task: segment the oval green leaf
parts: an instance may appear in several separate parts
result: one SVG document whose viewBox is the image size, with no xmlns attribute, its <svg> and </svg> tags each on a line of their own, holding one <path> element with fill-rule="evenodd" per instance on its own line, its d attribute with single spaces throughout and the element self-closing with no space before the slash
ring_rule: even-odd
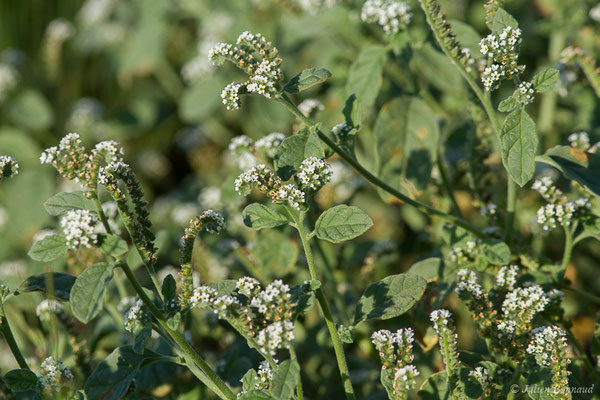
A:
<svg viewBox="0 0 600 400">
<path fill-rule="evenodd" d="M 287 224 L 288 220 L 286 216 L 275 209 L 259 203 L 254 203 L 247 206 L 242 212 L 244 223 L 247 226 L 259 230 L 265 228 L 271 228 Z"/>
<path fill-rule="evenodd" d="M 68 250 L 65 237 L 62 235 L 54 234 L 45 237 L 42 239 L 34 243 L 28 253 L 29 256 L 34 260 L 42 262 L 49 262 L 64 256 Z"/>
<path fill-rule="evenodd" d="M 535 157 L 538 145 L 538 138 L 535 123 L 525 111 L 524 107 L 514 111 L 507 116 L 501 131 L 500 135 L 503 163 L 510 176 L 518 185 L 522 187 L 532 178 L 535 171 Z"/>
<path fill-rule="evenodd" d="M 83 323 L 87 323 L 97 315 L 103 309 L 103 299 L 107 284 L 112 279 L 114 264 L 103 263 L 99 263 L 86 268 L 77 278 L 71 291 L 70 300 L 71 308 L 73 315 Z"/>
<path fill-rule="evenodd" d="M 318 219 L 316 223 L 315 229 L 317 237 L 334 243 L 338 243 L 355 238 L 361 235 L 371 228 L 373 222 L 367 214 L 359 208 L 355 206 L 339 205 L 323 212 Z"/>
</svg>

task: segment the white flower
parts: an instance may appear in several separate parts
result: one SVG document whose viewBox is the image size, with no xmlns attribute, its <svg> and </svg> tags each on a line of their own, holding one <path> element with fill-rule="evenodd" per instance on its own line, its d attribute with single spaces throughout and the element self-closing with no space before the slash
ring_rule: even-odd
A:
<svg viewBox="0 0 600 400">
<path fill-rule="evenodd" d="M 43 391 L 54 391 L 58 389 L 62 380 L 65 379 L 70 381 L 74 379 L 73 373 L 69 367 L 64 365 L 61 359 L 55 359 L 54 357 L 50 356 L 43 361 L 41 365 L 42 369 L 38 378 L 38 382 Z"/>
<path fill-rule="evenodd" d="M 496 278 L 496 282 L 498 287 L 503 287 L 509 290 L 513 290 L 516 283 L 516 278 L 518 273 L 518 269 L 519 269 L 517 265 L 511 265 L 507 267 L 507 266 L 501 268 L 498 273 Z"/>
<path fill-rule="evenodd" d="M 239 100 L 240 90 L 243 85 L 238 83 L 232 82 L 225 87 L 221 93 L 222 103 L 226 106 L 227 110 L 235 110 L 239 109 L 240 105 L 240 98 Z"/>
<path fill-rule="evenodd" d="M 522 288 L 518 288 L 508 293 L 502 305 L 502 309 L 505 315 L 514 319 L 518 318 L 526 322 L 532 319 L 534 315 L 544 310 L 549 301 L 548 297 L 544 293 L 543 289 L 538 284 L 531 284 L 530 286 Z"/>
<path fill-rule="evenodd" d="M 434 311 L 430 313 L 430 319 L 433 323 L 434 328 L 439 335 L 449 329 L 448 324 L 451 317 L 451 313 L 447 310 L 444 309 L 434 310 Z"/>
<path fill-rule="evenodd" d="M 532 330 L 532 338 L 526 350 L 528 354 L 534 355 L 538 364 L 544 366 L 550 366 L 558 361 L 557 357 L 559 352 L 564 350 L 567 345 L 566 333 L 560 327 L 554 326 L 544 326 Z"/>
<path fill-rule="evenodd" d="M 469 377 L 473 379 L 477 382 L 483 387 L 486 386 L 489 381 L 490 377 L 489 374 L 490 376 L 489 370 L 486 369 L 482 367 L 476 367 L 476 368 L 468 373 Z"/>
<path fill-rule="evenodd" d="M 150 322 L 150 317 L 145 310 L 144 304 L 142 300 L 138 298 L 135 302 L 127 312 L 124 317 L 124 322 L 126 330 L 132 333 L 136 333 L 140 329 L 144 327 L 146 323 Z"/>
<path fill-rule="evenodd" d="M 0 155 L 0 181 L 4 177 L 11 177 L 19 173 L 19 165 L 17 161 L 12 157 L 4 155 Z"/>
<path fill-rule="evenodd" d="M 395 390 L 401 389 L 402 390 L 408 390 L 412 389 L 416 386 L 416 382 L 415 377 L 419 376 L 419 372 L 414 365 L 410 364 L 399 368 L 395 369 L 394 377 L 393 386 Z"/>
<path fill-rule="evenodd" d="M 122 162 L 124 153 L 123 149 L 117 141 L 111 140 L 103 141 L 96 144 L 95 149 L 96 151 L 104 156 L 107 163 L 118 162 Z"/>
<path fill-rule="evenodd" d="M 466 269 L 462 269 L 458 271 L 458 281 L 457 286 L 455 290 L 457 294 L 460 294 L 466 292 L 476 299 L 481 299 L 483 296 L 483 288 L 477 282 L 477 277 L 475 273 Z"/>
<path fill-rule="evenodd" d="M 53 315 L 58 315 L 66 313 L 64 305 L 60 302 L 56 300 L 50 299 L 45 299 L 40 302 L 36 308 L 36 315 L 43 321 L 49 321 Z"/>
</svg>

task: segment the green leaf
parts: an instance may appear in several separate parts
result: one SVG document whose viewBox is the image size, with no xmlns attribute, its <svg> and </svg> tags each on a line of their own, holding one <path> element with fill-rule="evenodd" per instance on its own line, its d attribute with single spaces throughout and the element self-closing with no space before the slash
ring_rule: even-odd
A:
<svg viewBox="0 0 600 400">
<path fill-rule="evenodd" d="M 512 95 L 499 103 L 498 110 L 501 112 L 509 112 L 516 108 L 519 104 L 514 96 L 512 96 Z"/>
<path fill-rule="evenodd" d="M 380 177 L 397 189 L 415 195 L 426 188 L 429 183 L 432 169 L 437 159 L 437 149 L 439 145 L 439 133 L 438 118 L 428 105 L 418 98 L 403 96 L 395 99 L 384 105 L 377 118 L 373 131 L 376 140 L 377 160 Z M 386 201 L 390 200 L 390 195 L 380 190 L 380 194 Z"/>
<path fill-rule="evenodd" d="M 382 75 L 383 67 L 386 57 L 387 49 L 382 46 L 372 46 L 363 50 L 350 67 L 346 88 L 346 95 L 356 94 L 362 105 L 367 108 L 371 107 L 376 99 L 382 84 Z"/>
<path fill-rule="evenodd" d="M 167 325 L 170 329 L 174 330 L 178 330 L 181 322 L 181 312 L 177 312 L 167 317 Z"/>
<path fill-rule="evenodd" d="M 93 201 L 85 197 L 83 191 L 76 191 L 74 192 L 62 192 L 55 195 L 48 199 L 44 204 L 46 211 L 53 216 L 57 216 L 69 210 L 87 210 L 97 212 Z"/>
<path fill-rule="evenodd" d="M 145 356 L 137 353 L 133 350 L 133 346 L 129 345 L 116 348 L 110 355 L 100 362 L 85 383 L 84 389 L 85 393 L 89 399 L 116 400 L 120 399 L 126 393 L 130 383 L 138 372 Z"/>
<path fill-rule="evenodd" d="M 546 68 L 536 74 L 532 80 L 532 86 L 535 91 L 540 92 L 544 92 L 553 88 L 558 80 L 560 75 L 558 70 L 554 68 Z"/>
<path fill-rule="evenodd" d="M 92 319 L 102 310 L 105 291 L 108 283 L 112 279 L 114 264 L 102 263 L 97 263 L 83 270 L 76 280 L 71 291 L 70 298 L 71 309 L 74 316 L 82 322 L 87 324 Z"/>
<path fill-rule="evenodd" d="M 257 372 L 253 369 L 249 369 L 244 375 L 242 379 L 242 390 L 245 391 L 249 391 L 255 388 L 255 386 L 259 379 Z"/>
<path fill-rule="evenodd" d="M 166 302 L 170 301 L 175 299 L 177 294 L 177 284 L 174 278 L 170 273 L 164 279 L 162 285 L 161 291 Z"/>
<path fill-rule="evenodd" d="M 283 87 L 283 91 L 293 94 L 303 91 L 313 86 L 321 83 L 327 80 L 331 76 L 331 72 L 324 68 L 309 68 L 311 69 L 306 69 L 294 77 Z"/>
<path fill-rule="evenodd" d="M 389 319 L 400 315 L 411 309 L 421 298 L 428 283 L 421 276 L 410 274 L 398 274 L 389 276 L 368 286 L 358 303 L 355 310 L 354 324 L 366 319 Z"/>
<path fill-rule="evenodd" d="M 12 391 L 17 392 L 22 392 L 32 390 L 36 390 L 38 386 L 38 378 L 36 374 L 30 370 L 26 369 L 15 369 L 7 372 L 2 378 L 6 384 Z"/>
<path fill-rule="evenodd" d="M 296 361 L 290 360 L 286 360 L 279 365 L 273 374 L 272 386 L 271 393 L 274 398 L 281 400 L 289 400 L 293 395 L 300 377 L 300 367 Z"/>
<path fill-rule="evenodd" d="M 108 256 L 117 257 L 127 252 L 129 248 L 126 242 L 122 238 L 117 235 L 109 234 L 98 234 L 98 246 L 101 251 Z"/>
<path fill-rule="evenodd" d="M 418 392 L 418 394 L 422 400 L 444 400 L 449 399 L 451 394 L 448 387 L 447 376 L 446 372 L 440 372 L 433 374 L 423 383 Z"/>
<path fill-rule="evenodd" d="M 345 343 L 350 344 L 354 342 L 354 335 L 352 327 L 348 327 L 343 325 L 338 325 L 337 330 L 338 334 L 342 342 Z"/>
<path fill-rule="evenodd" d="M 567 146 L 556 146 L 546 151 L 543 156 L 538 157 L 538 161 L 554 166 L 570 179 L 575 181 L 584 186 L 597 196 L 600 196 L 600 181 L 598 178 L 600 175 L 600 155 L 585 152 L 585 151 Z"/>
<path fill-rule="evenodd" d="M 278 175 L 285 180 L 290 179 L 297 171 L 303 160 L 312 156 L 319 158 L 323 158 L 324 154 L 323 147 L 317 135 L 313 131 L 306 134 L 298 134 L 284 139 L 280 145 L 274 157 L 274 165 Z"/>
<path fill-rule="evenodd" d="M 245 225 L 258 230 L 265 228 L 270 228 L 288 224 L 288 218 L 277 210 L 275 208 L 269 207 L 259 203 L 254 203 L 246 206 L 242 213 Z"/>
<path fill-rule="evenodd" d="M 513 28 L 518 28 L 518 22 L 507 12 L 502 8 L 498 8 L 493 18 L 492 23 L 492 30 L 495 35 L 499 35 L 505 28 L 509 26 Z"/>
<path fill-rule="evenodd" d="M 373 222 L 369 216 L 362 210 L 356 206 L 338 205 L 323 212 L 319 217 L 315 225 L 315 229 L 317 237 L 334 243 L 338 243 L 355 238 L 361 235 L 371 228 Z"/>
<path fill-rule="evenodd" d="M 39 291 L 52 294 L 59 299 L 65 301 L 69 301 L 71 289 L 76 280 L 76 277 L 68 274 L 55 272 L 50 272 L 46 273 L 41 273 L 30 276 L 21 283 L 16 291 L 25 293 Z"/>
<path fill-rule="evenodd" d="M 136 332 L 134 339 L 133 351 L 139 354 L 143 354 L 145 347 L 152 334 L 152 325 L 148 325 Z"/>
<path fill-rule="evenodd" d="M 393 386 L 393 371 L 389 368 L 382 368 L 380 372 L 380 380 L 388 395 L 388 399 L 394 400 L 398 397 L 394 394 L 395 390 Z"/>
<path fill-rule="evenodd" d="M 29 256 L 34 260 L 42 262 L 49 262 L 64 256 L 68 250 L 65 237 L 62 235 L 54 234 L 44 237 L 43 239 L 39 240 L 33 244 L 28 253 Z"/>
<path fill-rule="evenodd" d="M 500 134 L 503 163 L 510 176 L 518 185 L 522 187 L 532 178 L 535 171 L 535 157 L 538 145 L 538 138 L 534 121 L 531 118 L 525 111 L 524 107 L 510 113 L 506 118 Z"/>
<path fill-rule="evenodd" d="M 259 267 L 267 277 L 275 279 L 289 273 L 295 265 L 298 255 L 299 250 L 295 242 L 291 241 L 287 236 L 276 230 L 260 231 L 254 246 L 251 250 L 252 257 L 258 262 Z"/>
<path fill-rule="evenodd" d="M 420 261 L 412 265 L 406 274 L 416 275 L 420 276 L 428 282 L 435 280 L 439 278 L 443 277 L 443 272 L 444 264 L 442 259 L 437 257 L 434 258 L 432 257 Z"/>
<path fill-rule="evenodd" d="M 546 367 L 540 367 L 538 366 L 528 371 L 527 378 L 527 393 L 529 397 L 534 400 L 550 400 L 555 398 L 552 394 L 552 379 L 553 373 L 551 369 Z"/>
<path fill-rule="evenodd" d="M 342 111 L 345 119 L 345 122 L 348 126 L 358 128 L 360 127 L 362 119 L 362 107 L 358 99 L 354 93 L 346 99 L 344 107 Z"/>
<path fill-rule="evenodd" d="M 510 262 L 511 256 L 511 252 L 509 246 L 505 243 L 499 240 L 495 239 L 485 239 L 482 243 L 482 247 L 483 253 L 491 265 L 492 264 L 499 266 L 506 265 Z"/>
</svg>

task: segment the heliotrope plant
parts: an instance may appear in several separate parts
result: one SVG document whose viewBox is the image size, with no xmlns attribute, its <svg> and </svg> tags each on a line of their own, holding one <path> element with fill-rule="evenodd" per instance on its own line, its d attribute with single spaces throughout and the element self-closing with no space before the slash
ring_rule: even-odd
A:
<svg viewBox="0 0 600 400">
<path fill-rule="evenodd" d="M 97 399 L 140 398 L 134 379 L 139 370 L 159 361 L 185 367 L 216 397 L 228 400 L 304 399 L 302 361 L 296 351 L 297 333 L 312 305 L 318 305 L 324 332 L 316 341 L 335 356 L 341 389 L 348 400 L 372 396 L 364 390 L 384 390 L 390 400 L 402 400 L 417 395 L 427 399 L 503 399 L 529 396 L 521 387 L 540 387 L 550 398 L 570 399 L 572 378 L 598 378 L 597 362 L 589 358 L 571 331 L 572 324 L 562 305 L 567 290 L 599 303 L 598 296 L 572 288 L 566 274 L 575 244 L 599 234 L 596 198 L 600 193 L 589 172 L 600 164 L 586 133 L 569 135 L 570 146 L 554 146 L 539 157 L 537 125 L 526 111 L 538 94 L 553 90 L 560 72 L 550 67 L 531 75 L 518 58 L 526 36 L 515 19 L 495 0 L 486 3 L 486 23 L 491 32 L 476 42 L 480 55 L 462 45 L 436 0 L 420 0 L 420 5 L 438 47 L 472 92 L 469 110 L 473 126 L 472 151 L 493 154 L 494 149 L 506 172 L 507 196 L 495 203 L 477 193 L 473 205 L 481 210 L 480 219 L 467 220 L 455 196 L 439 153 L 434 168 L 422 159 L 409 161 L 388 148 L 394 113 L 406 114 L 402 128 L 415 137 L 402 141 L 401 153 L 412 146 L 428 154 L 427 143 L 440 129 L 430 105 L 415 96 L 403 96 L 380 112 L 374 129 L 386 132 L 378 144 L 388 155 L 367 168 L 361 164 L 365 154 L 357 139 L 370 118 L 363 118 L 361 100 L 367 110 L 376 100 L 376 95 L 348 96 L 340 122 L 327 129 L 311 120 L 325 107 L 313 98 L 296 105 L 292 97 L 331 78 L 326 68 L 309 68 L 284 83 L 283 61 L 277 48 L 260 33 L 242 32 L 234 43 L 218 43 L 208 51 L 208 59 L 218 67 L 228 60 L 248 76 L 245 81 L 229 83 L 220 94 L 226 110 L 241 109 L 243 96 L 256 95 L 281 104 L 297 118 L 294 135 L 273 132 L 255 141 L 244 135 L 234 138 L 227 149 L 241 172 L 231 183 L 231 192 L 250 202 L 241 212 L 244 225 L 255 230 L 276 229 L 292 232 L 303 248 L 303 283 L 249 276 L 212 282 L 195 282 L 195 244 L 200 237 L 228 231 L 224 216 L 211 208 L 197 213 L 182 230 L 178 276 L 158 277 L 159 246 L 142 186 L 119 143 L 105 140 L 88 150 L 77 133 L 69 133 L 55 146 L 42 151 L 39 162 L 53 166 L 61 177 L 81 186 L 79 191 L 57 193 L 44 206 L 58 220 L 57 229 L 37 239 L 28 253 L 33 260 L 47 263 L 65 257 L 83 265 L 77 277 L 59 271 L 33 275 L 16 288 L 0 285 L 0 329 L 20 368 L 6 372 L 1 382 L 7 393 L 26 392 L 39 399 Z M 321 210 L 318 202 L 337 175 L 333 164 L 342 161 L 376 188 L 385 200 L 407 204 L 435 220 L 429 233 L 441 239 L 437 256 L 417 262 L 409 271 L 362 283 L 365 292 L 354 303 L 354 317 L 347 315 L 347 301 L 330 268 L 322 241 L 338 244 L 363 236 L 374 224 L 367 213 L 355 205 L 340 204 Z M 42 324 L 60 323 L 68 334 L 76 362 L 69 366 L 55 354 L 32 366 L 15 341 L 4 306 L 4 302 L 30 291 L 42 291 L 50 296 L 38 305 L 35 313 Z M 396 0 L 368 0 L 358 11 L 363 24 L 381 27 L 387 46 L 374 46 L 351 67 L 349 88 L 367 60 L 381 70 L 387 58 L 401 58 L 401 45 L 410 46 L 411 23 L 418 9 Z M 560 261 L 549 261 L 515 239 L 518 190 L 533 180 L 538 162 L 558 168 L 573 184 L 561 189 L 550 176 L 539 176 L 528 189 L 539 192 L 545 203 L 532 213 L 540 238 L 562 226 L 566 244 Z M 203 323 L 215 318 L 242 338 L 258 359 L 255 369 L 245 364 L 241 382 L 228 382 L 187 328 L 197 312 L 205 311 Z M 125 342 L 92 369 L 86 340 L 75 328 L 76 320 L 87 325 L 105 310 L 127 334 Z M 445 308 L 457 304 L 452 293 L 463 303 L 478 334 L 480 352 L 462 351 L 456 314 Z M 426 187 L 416 176 L 423 170 L 448 197 L 452 214 L 421 200 Z M 345 348 L 353 346 L 379 366 L 378 380 L 355 373 Z M 372 276 L 376 258 L 396 249 L 380 243 L 365 257 L 364 276 Z M 18 174 L 19 165 L 11 156 L 0 156 L 0 180 Z M 479 155 L 469 168 L 471 184 L 489 167 Z M 142 276 L 130 266 L 133 256 L 143 265 L 150 290 L 142 285 Z M 120 311 L 105 300 L 113 282 L 120 299 Z M 507 97 L 494 105 L 491 94 L 511 84 Z M 584 57 L 574 50 L 564 54 L 565 62 Z M 243 255 L 236 241 L 225 250 Z M 362 85 L 380 88 L 380 78 Z M 385 329 L 372 329 L 373 324 L 387 324 Z M 357 390 L 356 382 L 372 380 Z"/>
</svg>

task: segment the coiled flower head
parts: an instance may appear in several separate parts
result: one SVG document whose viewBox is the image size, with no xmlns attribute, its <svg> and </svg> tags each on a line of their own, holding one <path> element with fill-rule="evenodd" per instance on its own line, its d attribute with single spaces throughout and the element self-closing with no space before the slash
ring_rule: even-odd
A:
<svg viewBox="0 0 600 400">
<path fill-rule="evenodd" d="M 516 321 L 520 321 L 524 324 L 529 323 L 537 313 L 542 312 L 550 301 L 544 293 L 543 289 L 537 284 L 530 284 L 529 286 L 521 288 L 517 288 L 508 293 L 502 304 L 502 310 L 505 316 Z"/>
<path fill-rule="evenodd" d="M 496 283 L 499 288 L 504 288 L 508 290 L 513 290 L 516 283 L 516 280 L 519 268 L 517 265 L 512 265 L 508 266 L 505 266 L 500 269 L 497 274 L 496 279 Z"/>
<path fill-rule="evenodd" d="M 150 314 L 147 310 L 145 305 L 141 299 L 137 299 L 125 314 L 124 319 L 125 329 L 130 332 L 135 334 L 140 330 L 144 328 L 147 324 L 151 323 L 151 318 Z"/>
<path fill-rule="evenodd" d="M 560 327 L 554 326 L 544 326 L 532 330 L 532 337 L 527 349 L 527 353 L 534 356 L 537 364 L 541 366 L 552 368 L 552 397 L 560 399 L 571 399 L 571 394 L 569 390 L 568 376 L 570 373 L 568 366 L 571 361 L 567 355 L 567 341 L 565 332 Z"/>
<path fill-rule="evenodd" d="M 98 235 L 97 234 L 98 218 L 88 210 L 69 210 L 62 218 L 60 223 L 67 242 L 67 246 L 72 249 L 77 249 L 80 245 L 89 248 L 97 244 Z"/>
<path fill-rule="evenodd" d="M 518 52 L 521 41 L 521 30 L 508 25 L 499 35 L 491 34 L 484 38 L 480 42 L 480 51 L 484 56 L 488 56 L 492 63 L 483 72 L 481 77 L 483 85 L 487 91 L 495 89 L 501 79 L 510 79 L 514 76 L 523 72 L 524 66 L 517 65 L 518 57 Z M 522 100 L 528 100 L 528 96 L 530 87 L 524 84 L 523 89 L 526 93 L 522 95 Z M 521 86 L 518 91 L 520 93 Z"/>
</svg>

